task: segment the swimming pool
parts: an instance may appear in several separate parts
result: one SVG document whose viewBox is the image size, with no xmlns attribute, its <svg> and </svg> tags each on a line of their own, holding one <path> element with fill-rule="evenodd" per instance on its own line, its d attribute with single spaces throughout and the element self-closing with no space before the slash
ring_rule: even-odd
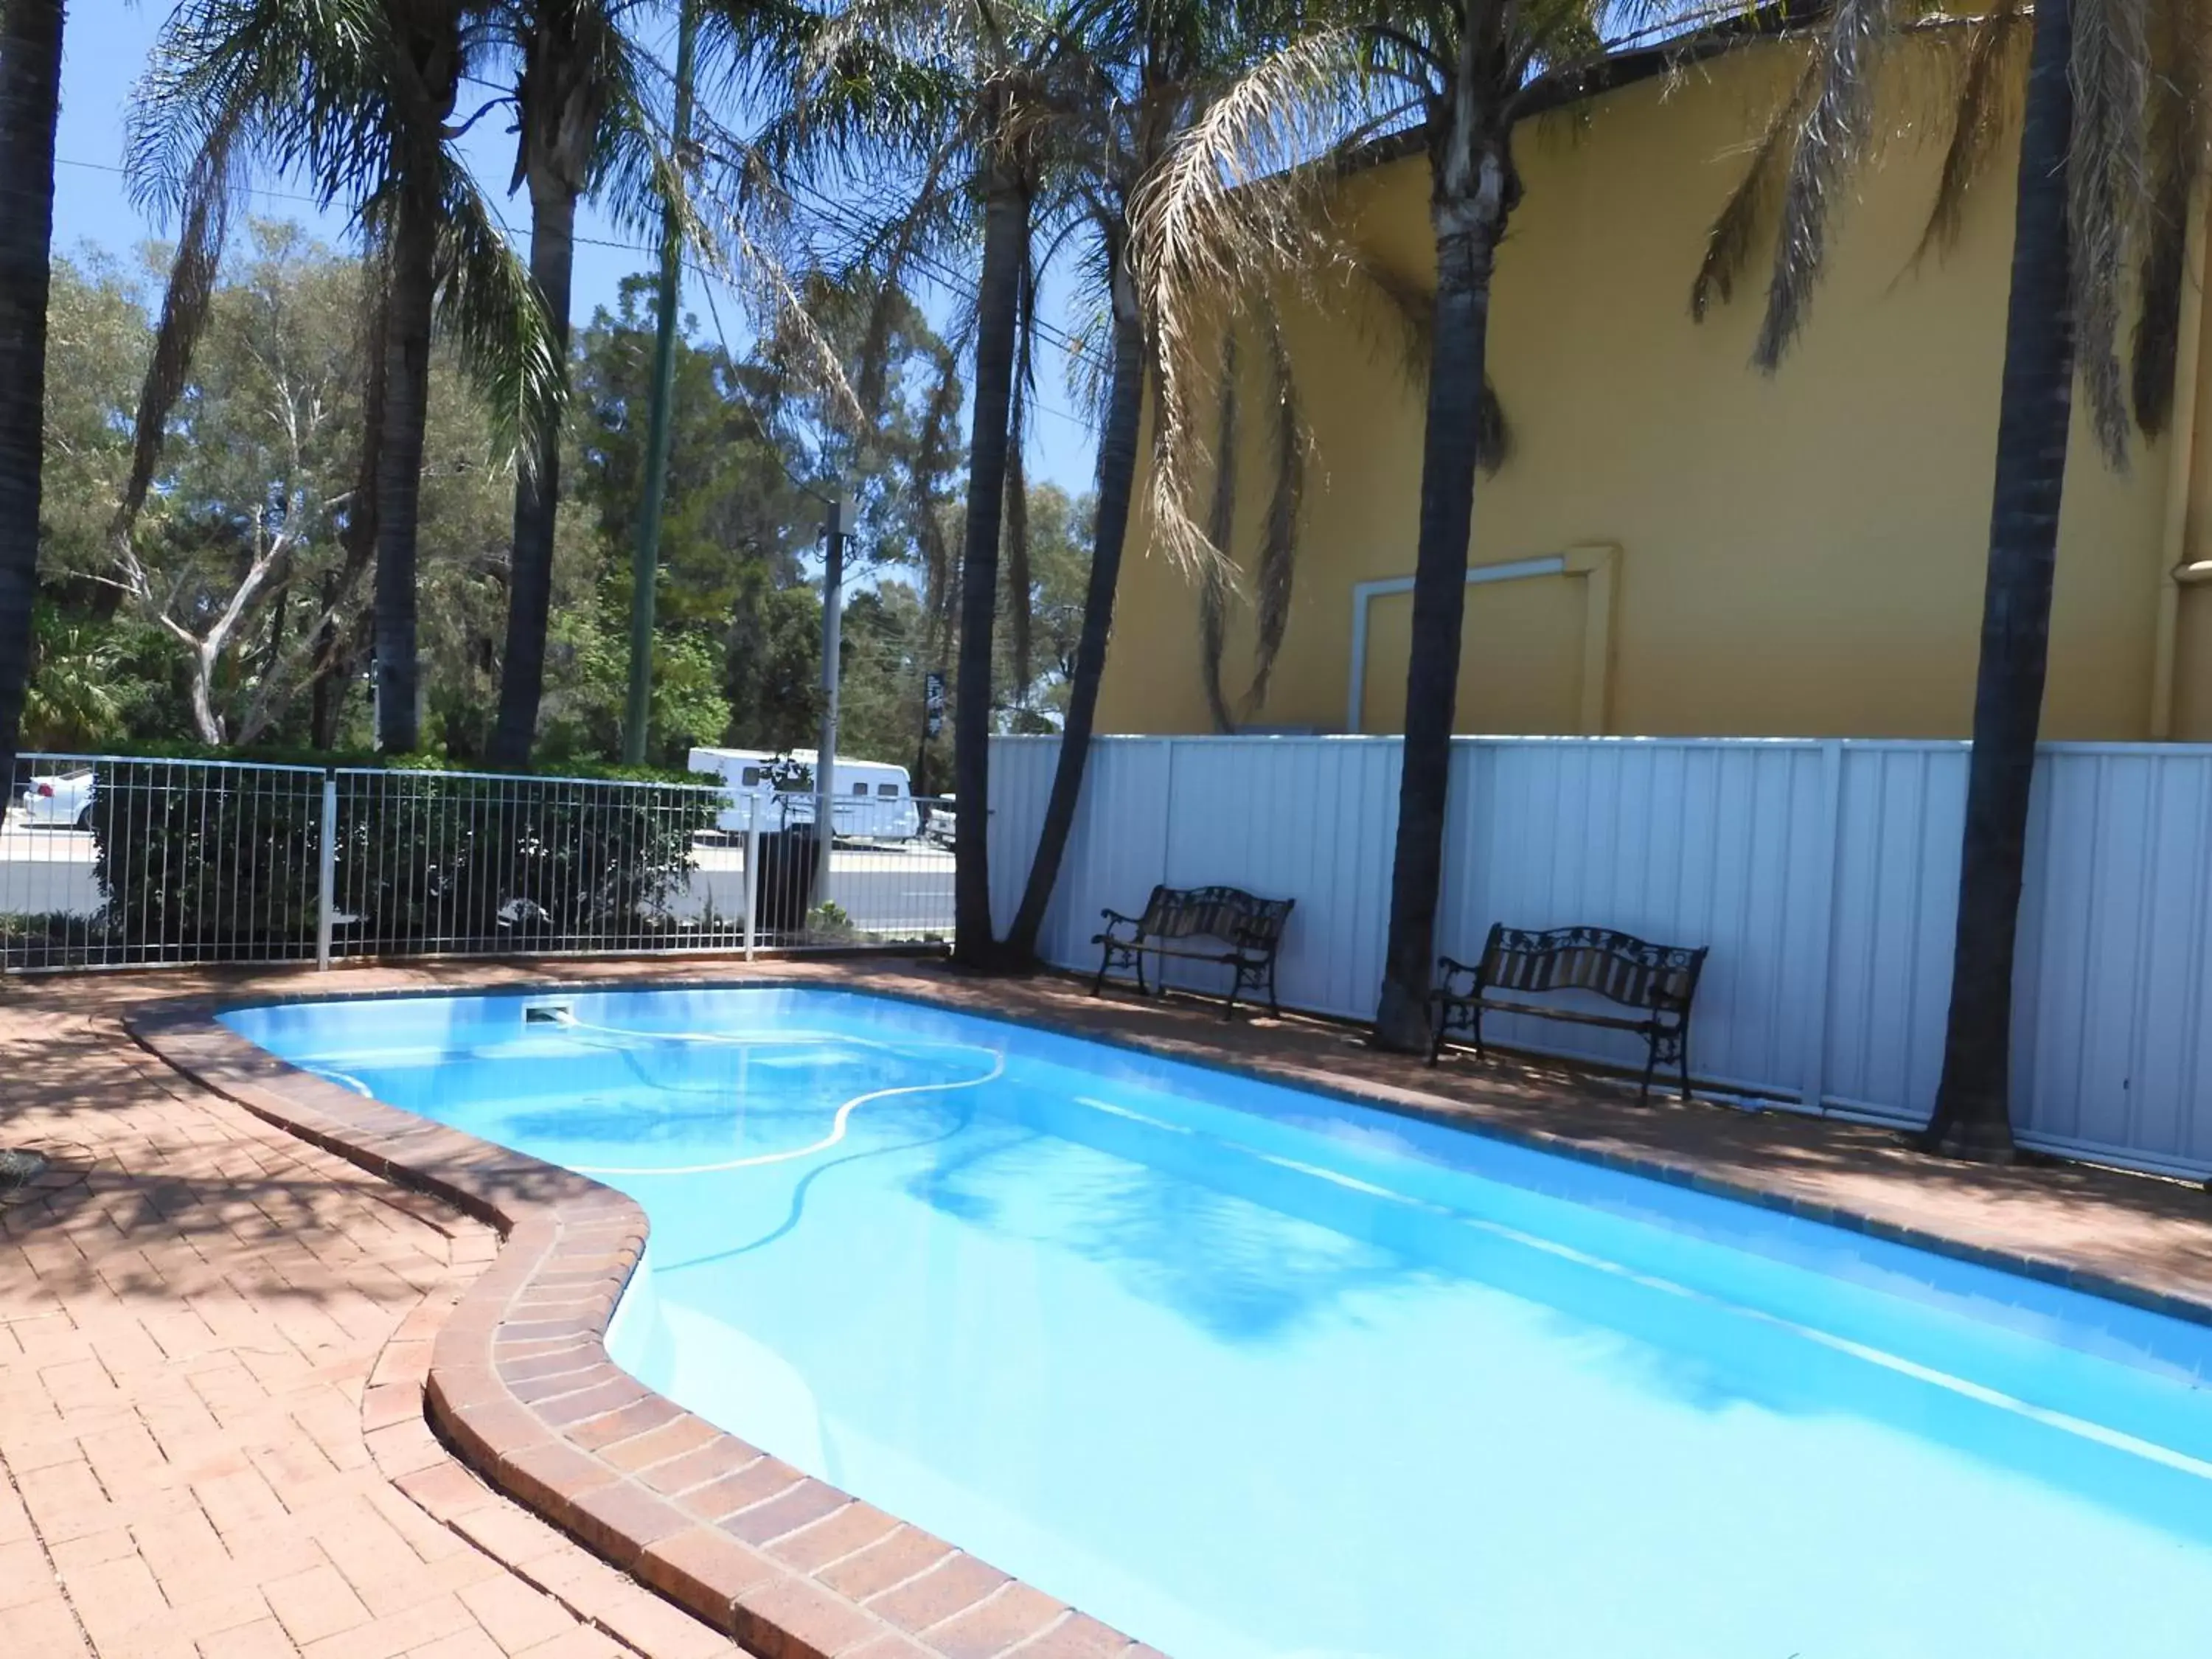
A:
<svg viewBox="0 0 2212 1659">
<path fill-rule="evenodd" d="M 2201 1653 L 2212 1583 L 2212 1330 L 1770 1212 L 1310 1094 L 1042 1031 L 854 993 L 757 988 L 323 1002 L 237 1010 L 224 1022 L 253 1042 L 386 1102 L 604 1180 L 636 1197 L 652 1222 L 651 1249 L 609 1335 L 613 1357 L 653 1388 L 755 1443 L 1182 1659 L 2152 1659 Z"/>
</svg>

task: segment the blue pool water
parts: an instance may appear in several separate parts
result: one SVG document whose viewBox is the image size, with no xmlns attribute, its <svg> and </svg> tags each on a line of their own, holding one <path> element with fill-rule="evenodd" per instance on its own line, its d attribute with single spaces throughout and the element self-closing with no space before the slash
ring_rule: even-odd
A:
<svg viewBox="0 0 2212 1659">
<path fill-rule="evenodd" d="M 931 1530 L 1182 1659 L 2179 1659 L 2212 1646 L 2212 1330 L 1819 1225 L 1303 1092 L 1036 1030 L 849 993 L 751 988 L 566 995 L 570 1024 L 527 1024 L 518 997 L 370 1000 L 245 1009 L 226 1022 L 265 1048 L 393 1104 L 610 1182 L 638 1198 L 651 1219 L 650 1252 L 610 1339 L 617 1359 L 652 1386 L 793 1463 Z"/>
</svg>

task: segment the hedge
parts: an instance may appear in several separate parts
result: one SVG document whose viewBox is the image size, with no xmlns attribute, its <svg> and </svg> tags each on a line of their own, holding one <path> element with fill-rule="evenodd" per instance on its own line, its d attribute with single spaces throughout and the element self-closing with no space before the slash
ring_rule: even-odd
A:
<svg viewBox="0 0 2212 1659">
<path fill-rule="evenodd" d="M 339 951 L 508 949 L 520 938 L 541 949 L 671 926 L 665 905 L 686 882 L 694 836 L 714 824 L 716 799 L 695 789 L 665 787 L 604 788 L 574 781 L 518 777 L 484 778 L 392 767 L 379 773 L 337 775 L 335 902 Z M 96 875 L 106 899 L 106 928 L 131 939 L 175 939 L 242 957 L 281 954 L 316 933 L 324 778 L 313 773 L 185 766 L 149 758 L 99 763 L 92 801 Z"/>
</svg>

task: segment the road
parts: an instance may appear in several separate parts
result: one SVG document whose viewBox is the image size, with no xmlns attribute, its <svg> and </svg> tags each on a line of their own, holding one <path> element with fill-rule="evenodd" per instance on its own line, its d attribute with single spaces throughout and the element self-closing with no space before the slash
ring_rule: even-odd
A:
<svg viewBox="0 0 2212 1659">
<path fill-rule="evenodd" d="M 840 846 L 832 854 L 830 895 L 862 933 L 906 936 L 951 932 L 954 860 L 950 851 L 918 842 L 878 846 Z M 0 832 L 0 915 L 89 915 L 99 909 L 102 899 L 94 875 L 94 837 L 87 832 L 28 827 L 11 821 Z M 724 918 L 743 917 L 745 890 L 743 846 L 701 843 L 695 848 L 695 871 L 688 892 L 675 902 L 678 915 L 696 918 L 709 910 Z"/>
</svg>

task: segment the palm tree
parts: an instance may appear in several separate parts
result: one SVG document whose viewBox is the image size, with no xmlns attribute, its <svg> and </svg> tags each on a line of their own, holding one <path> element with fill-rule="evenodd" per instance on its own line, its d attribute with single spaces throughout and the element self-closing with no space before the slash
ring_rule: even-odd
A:
<svg viewBox="0 0 2212 1659">
<path fill-rule="evenodd" d="M 967 503 L 958 574 L 960 629 L 954 714 L 954 784 L 963 803 L 956 838 L 956 959 L 973 967 L 995 964 L 999 955 L 990 913 L 988 843 L 988 742 L 993 723 L 993 639 L 1010 475 L 1018 477 L 1017 362 L 1026 362 L 1036 218 L 1054 185 L 1068 111 L 1085 108 L 1089 66 L 1080 50 L 1085 4 L 1026 0 L 855 0 L 817 32 L 800 55 L 784 131 L 763 146 L 786 172 L 832 171 L 896 179 L 876 191 L 897 202 L 861 239 L 887 298 L 899 294 L 909 264 L 939 247 L 980 240 L 981 256 L 972 322 L 973 362 Z M 872 374 L 863 364 L 863 406 Z"/>
<path fill-rule="evenodd" d="M 367 520 L 373 527 L 379 744 L 393 753 L 416 749 L 416 528 L 434 333 L 443 333 L 483 394 L 505 438 L 534 454 L 536 435 L 557 421 L 562 380 L 542 303 L 452 143 L 468 125 L 452 122 L 471 59 L 487 42 L 472 9 L 453 0 L 357 0 L 308 7 L 282 0 L 185 0 L 163 27 L 131 118 L 131 172 L 142 196 L 179 214 L 182 228 L 138 423 L 138 451 L 117 533 L 127 535 L 201 326 L 227 228 L 228 194 L 246 167 L 256 160 L 306 177 L 326 202 L 344 202 L 355 211 L 377 280 L 374 326 L 381 386 L 362 452 L 374 461 Z"/>
<path fill-rule="evenodd" d="M 1522 193 L 1513 143 L 1519 120 L 1601 86 L 1607 61 L 1623 52 L 1696 35 L 1702 27 L 1743 9 L 1689 0 L 1650 0 L 1624 7 L 1596 0 L 1365 0 L 1344 10 L 1334 33 L 1352 52 L 1315 51 L 1289 64 L 1305 81 L 1361 110 L 1355 137 L 1403 118 L 1418 118 L 1429 164 L 1437 281 L 1427 323 L 1430 355 L 1401 778 L 1386 962 L 1374 1034 L 1380 1047 L 1425 1052 L 1429 1036 L 1428 997 L 1443 863 L 1443 841 L 1476 471 L 1483 459 L 1488 304 L 1498 246 Z M 1346 77 L 1356 76 L 1357 95 L 1346 99 Z"/>
<path fill-rule="evenodd" d="M 527 186 L 532 214 L 530 271 L 546 317 L 553 355 L 565 370 L 568 348 L 577 208 L 581 198 L 597 187 L 629 217 L 650 192 L 652 139 L 633 48 L 623 26 L 624 0 L 522 0 L 501 12 L 518 64 L 515 98 L 519 138 L 514 185 Z M 493 766 L 523 769 L 530 760 L 543 687 L 560 472 L 561 432 L 556 424 L 538 434 L 533 461 L 517 477 L 509 601 L 498 712 L 487 753 Z"/>
<path fill-rule="evenodd" d="M 2033 766 L 2044 690 L 2062 493 L 2073 401 L 2074 318 L 2067 300 L 2072 238 L 2067 207 L 2074 114 L 2071 0 L 2035 0 L 2028 92 L 2021 137 L 1996 463 L 1944 1060 L 1927 1145 L 1969 1158 L 2010 1158 L 2008 1062 L 2012 972 Z"/>
<path fill-rule="evenodd" d="M 50 279 L 55 142 L 64 29 L 64 0 L 0 0 L 0 795 L 11 789 L 19 728 L 29 672 L 41 505 L 46 317 Z"/>
<path fill-rule="evenodd" d="M 2155 434 L 2166 421 L 2184 283 L 2186 211 L 2204 167 L 2207 19 L 2193 0 L 2039 0 L 2033 9 L 2021 142 L 1993 496 L 1944 1057 L 1934 1111 L 1920 1141 L 1928 1150 L 1987 1161 L 2012 1157 L 2008 1072 L 2013 970 L 2032 782 L 2045 676 L 2057 537 L 2077 368 L 2099 441 L 2112 465 L 2124 464 L 2131 423 Z M 1847 172 L 1873 144 L 1872 80 L 1893 17 L 1873 0 L 1842 0 L 1816 40 L 1804 77 L 1775 116 L 1741 187 L 1714 225 L 1692 301 L 1698 315 L 1744 260 L 1759 202 L 1786 165 L 1777 253 L 1754 362 L 1772 371 L 1802 325 L 1823 266 L 1827 216 Z M 1951 139 L 1923 249 L 1941 249 L 1958 234 L 1962 198 L 1993 149 L 2009 53 L 2021 31 L 2021 0 L 2005 0 L 1967 35 Z M 2131 248 L 2139 260 L 2131 419 L 2119 341 L 2122 276 Z"/>
<path fill-rule="evenodd" d="M 1232 233 L 1179 252 L 1183 263 L 1168 280 L 1178 295 L 1165 312 L 1157 304 L 1164 288 L 1139 272 L 1144 259 L 1174 257 L 1153 246 L 1178 163 L 1207 147 L 1191 143 L 1194 126 L 1220 104 L 1232 110 L 1249 90 L 1238 76 L 1255 61 L 1271 68 L 1279 28 L 1264 8 L 1142 0 L 1093 14 L 1089 53 L 1097 68 L 1093 142 L 1067 147 L 1096 169 L 1079 186 L 1104 319 L 1104 352 L 1093 543 L 1082 622 L 1050 793 L 1019 908 L 1004 945 L 1011 963 L 1032 963 L 1080 798 L 1133 498 L 1147 365 L 1164 349 L 1204 349 L 1192 338 L 1202 331 L 1183 321 L 1181 292 L 1201 286 L 1188 264 L 1203 260 L 1224 338 L 1234 342 L 1237 321 L 1223 303 L 1231 294 L 1267 282 L 1279 262 L 1243 257 L 1254 252 Z M 1263 572 L 1286 574 L 1304 446 L 1287 362 L 1271 308 L 1261 306 L 1277 374 L 1279 459 Z M 1176 550 L 1202 565 L 1218 617 L 1230 543 L 1224 514 L 1216 512 L 1200 541 L 1185 536 Z M 1220 387 L 1224 430 L 1214 446 L 1217 503 L 1230 501 L 1235 401 L 1233 367 Z M 1268 618 L 1287 615 L 1287 581 L 1265 582 L 1260 690 L 1279 629 Z M 1173 457 L 1163 453 L 1171 492 L 1180 488 Z M 1233 216 L 1216 222 L 1230 234 L 1248 222 Z M 1170 522 L 1188 526 L 1188 514 L 1168 514 Z"/>
</svg>

